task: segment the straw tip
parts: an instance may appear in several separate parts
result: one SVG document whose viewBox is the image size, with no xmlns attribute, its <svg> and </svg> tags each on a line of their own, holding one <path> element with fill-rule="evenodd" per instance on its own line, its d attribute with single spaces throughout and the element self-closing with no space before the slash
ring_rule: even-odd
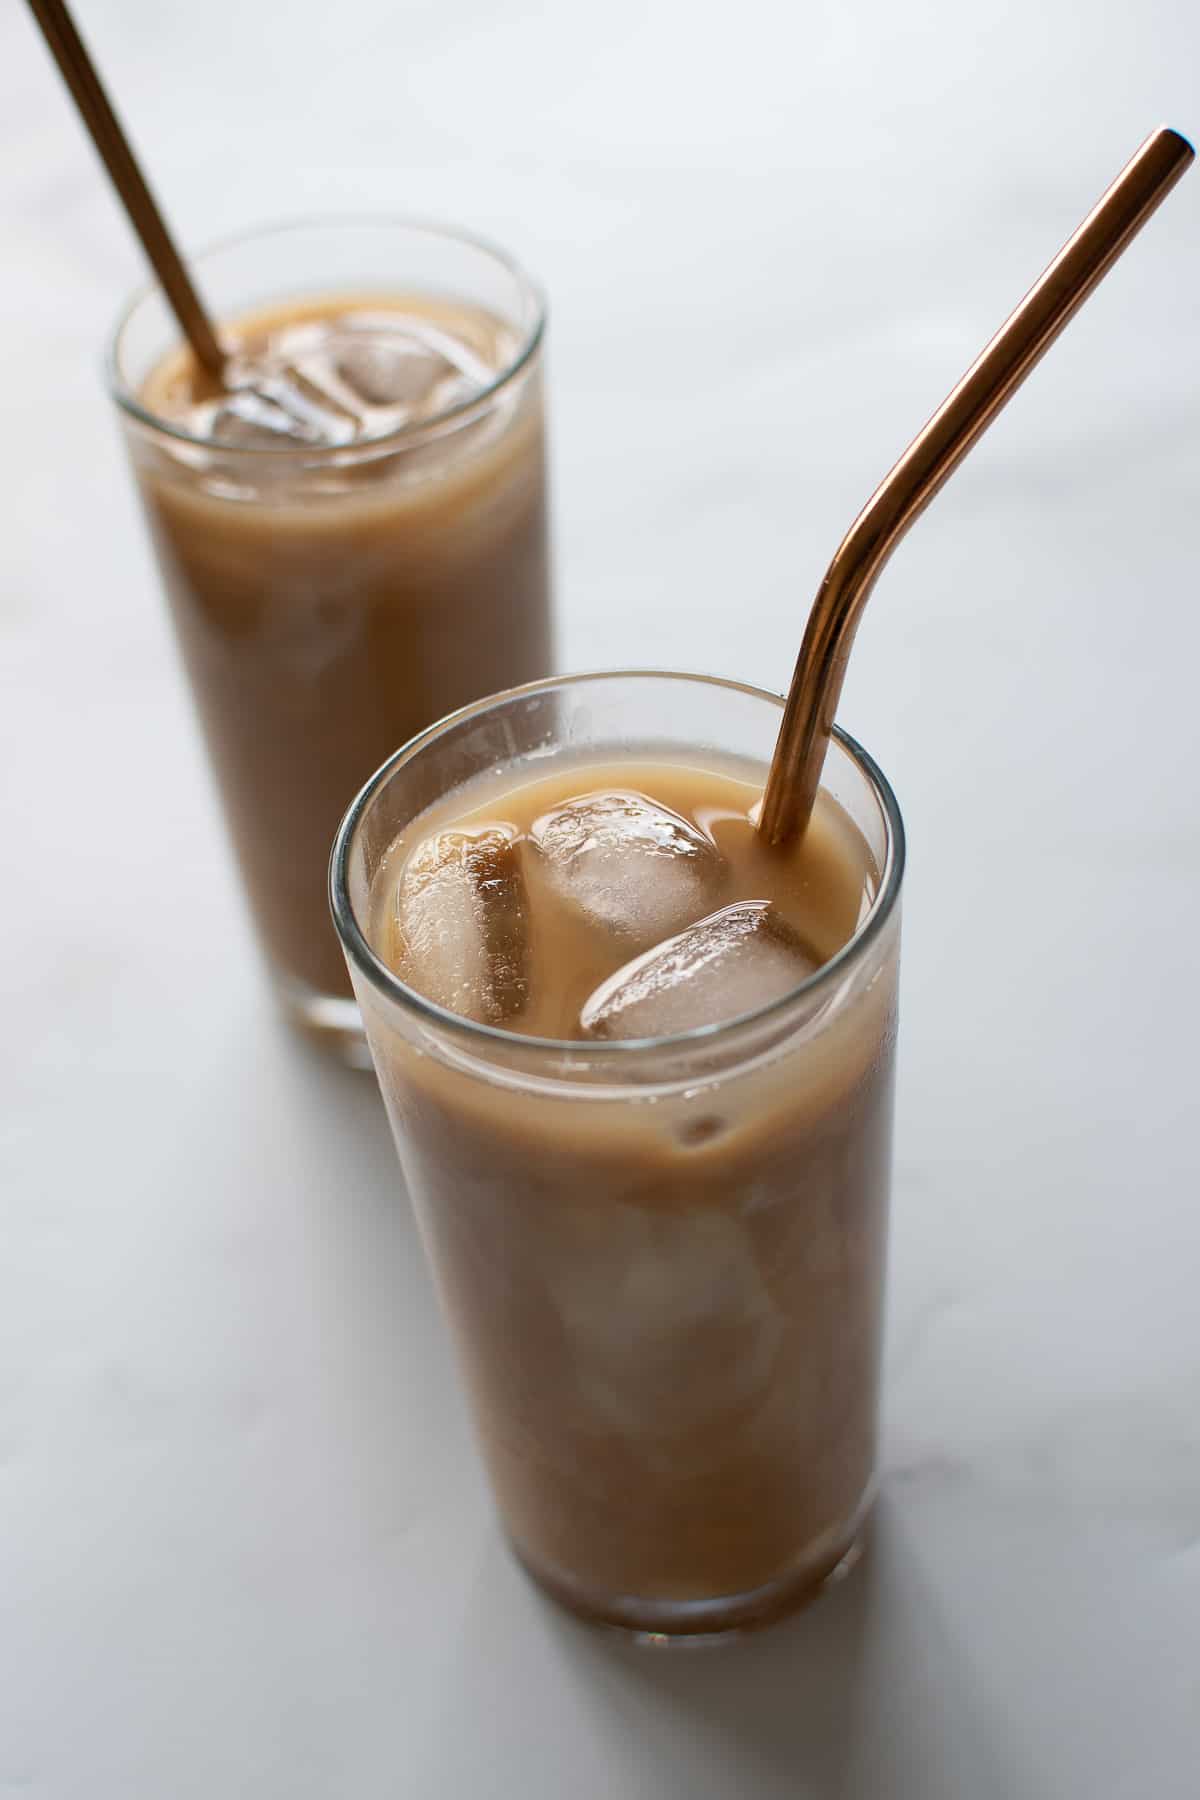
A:
<svg viewBox="0 0 1200 1800">
<path fill-rule="evenodd" d="M 1174 139 L 1186 152 L 1189 160 L 1194 159 L 1196 152 L 1194 144 L 1187 135 L 1175 128 L 1165 125 L 1160 128 L 1160 134 Z"/>
</svg>

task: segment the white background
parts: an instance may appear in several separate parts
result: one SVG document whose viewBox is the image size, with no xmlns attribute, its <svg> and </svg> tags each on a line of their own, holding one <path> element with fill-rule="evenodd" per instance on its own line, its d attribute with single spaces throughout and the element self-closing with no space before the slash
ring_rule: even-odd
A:
<svg viewBox="0 0 1200 1800">
<path fill-rule="evenodd" d="M 1190 175 L 900 552 L 867 612 L 841 714 L 894 778 L 911 832 L 883 1486 L 874 1560 L 806 1616 L 734 1652 L 652 1657 L 583 1631 L 541 1602 L 508 1563 L 492 1522 L 381 1111 L 370 1080 L 328 1069 L 276 1026 L 265 995 L 98 371 L 99 343 L 141 264 L 25 8 L 0 13 L 0 477 L 0 826 L 0 1795 L 35 1800 L 775 1797 L 1194 1800 L 1200 1773 L 1200 1156 L 1197 1133 L 1200 550 L 1200 173 Z M 809 599 L 843 528 L 886 467 L 1151 125 L 1200 129 L 1200 18 L 1192 0 L 1097 8 L 1056 0 L 516 6 L 503 0 L 78 0 L 81 19 L 185 243 L 283 214 L 358 208 L 449 216 L 506 241 L 549 286 L 563 665 L 676 664 L 786 686 Z"/>
</svg>

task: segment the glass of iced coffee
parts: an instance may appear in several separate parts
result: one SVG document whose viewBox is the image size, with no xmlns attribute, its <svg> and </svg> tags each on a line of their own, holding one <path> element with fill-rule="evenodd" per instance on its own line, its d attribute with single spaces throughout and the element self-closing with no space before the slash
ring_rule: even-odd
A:
<svg viewBox="0 0 1200 1800">
<path fill-rule="evenodd" d="M 411 1194 L 460 1358 L 501 1517 L 519 1560 L 561 1602 L 594 1620 L 667 1639 L 740 1630 L 795 1607 L 853 1559 L 872 1497 L 888 1196 L 903 830 L 893 794 L 869 756 L 837 732 L 812 821 L 799 850 L 767 850 L 754 824 L 783 703 L 762 691 L 688 675 L 620 674 L 539 682 L 460 711 L 397 752 L 364 788 L 341 826 L 331 867 L 332 904 Z"/>
<path fill-rule="evenodd" d="M 443 229 L 385 221 L 288 225 L 227 244 L 195 259 L 196 273 L 232 358 L 230 383 L 219 389 L 197 365 L 157 287 L 138 296 L 119 325 L 110 352 L 110 382 L 254 917 L 274 982 L 291 1017 L 352 1058 L 362 1054 L 361 1029 L 325 898 L 329 845 L 349 795 L 397 745 L 445 714 L 484 694 L 547 674 L 552 666 L 541 367 L 544 311 L 537 289 L 504 254 Z"/>
</svg>

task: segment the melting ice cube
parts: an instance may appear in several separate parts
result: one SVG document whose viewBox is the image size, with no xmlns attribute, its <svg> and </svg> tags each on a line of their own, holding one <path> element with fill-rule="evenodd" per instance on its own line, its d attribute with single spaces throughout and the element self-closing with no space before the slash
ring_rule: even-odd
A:
<svg viewBox="0 0 1200 1800">
<path fill-rule="evenodd" d="M 494 378 L 495 370 L 461 338 L 424 318 L 394 314 L 358 314 L 324 327 L 309 345 L 294 343 L 286 373 L 293 383 L 305 386 L 324 405 L 354 418 L 358 437 L 374 437 L 429 420 L 482 391 Z"/>
<path fill-rule="evenodd" d="M 427 416 L 445 404 L 439 398 L 449 383 L 457 394 L 462 384 L 462 372 L 437 348 L 411 339 L 363 333 L 356 338 L 349 336 L 333 348 L 332 365 L 337 377 L 364 411 L 375 408 L 399 408 L 414 417 Z"/>
<path fill-rule="evenodd" d="M 504 831 L 490 827 L 476 832 L 446 831 L 427 838 L 410 854 L 398 887 L 394 922 L 398 966 L 405 979 L 422 993 L 449 1010 L 479 1022 L 499 1024 L 518 1015 L 528 999 L 528 908 L 518 848 Z"/>
<path fill-rule="evenodd" d="M 819 961 L 768 901 L 739 902 L 716 912 L 625 964 L 594 991 L 582 1009 L 581 1024 L 587 1036 L 612 1039 L 666 1036 L 736 1017 L 781 998 L 817 969 Z"/>
<path fill-rule="evenodd" d="M 484 389 L 494 377 L 494 371 L 466 342 L 428 320 L 397 313 L 365 313 L 291 324 L 265 344 L 233 358 L 228 373 L 230 392 L 194 410 L 192 422 L 216 443 L 234 448 L 275 449 L 294 444 L 331 448 L 383 436 L 434 417 Z"/>
<path fill-rule="evenodd" d="M 193 409 L 190 423 L 219 445 L 235 449 L 280 450 L 306 446 L 323 447 L 345 441 L 353 435 L 354 425 L 344 416 L 333 416 L 275 377 L 262 377 L 258 385 L 235 388 L 218 400 Z"/>
<path fill-rule="evenodd" d="M 579 796 L 539 818 L 532 827 L 532 839 L 541 855 L 542 867 L 560 898 L 591 920 L 627 939 L 632 947 L 654 944 L 709 909 L 719 897 L 726 866 L 712 842 L 684 818 L 640 793 L 613 790 Z"/>
<path fill-rule="evenodd" d="M 642 1439 L 638 1454 L 653 1466 L 698 1473 L 727 1456 L 731 1430 L 741 1429 L 768 1392 L 782 1334 L 781 1317 L 765 1286 L 746 1231 L 737 1219 L 708 1208 L 679 1212 L 642 1210 L 611 1199 L 607 1206 L 566 1207 L 557 1223 L 556 1254 L 546 1262 L 550 1291 L 565 1333 L 565 1360 L 578 1386 L 582 1418 Z"/>
</svg>

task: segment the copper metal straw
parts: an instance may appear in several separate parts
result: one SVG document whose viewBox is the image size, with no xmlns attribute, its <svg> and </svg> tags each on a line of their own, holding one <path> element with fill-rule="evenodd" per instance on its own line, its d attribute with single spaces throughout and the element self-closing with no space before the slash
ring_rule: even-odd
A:
<svg viewBox="0 0 1200 1800">
<path fill-rule="evenodd" d="M 200 365 L 218 381 L 222 380 L 226 359 L 207 315 L 63 0 L 29 0 L 30 6 L 98 150 L 162 288 Z"/>
<path fill-rule="evenodd" d="M 1184 136 L 1162 127 L 1148 137 L 1071 238 L 878 487 L 835 552 L 810 613 L 765 790 L 759 830 L 771 844 L 781 844 L 801 836 L 811 815 L 856 629 L 873 586 L 895 547 L 1193 160 L 1195 152 Z"/>
</svg>

